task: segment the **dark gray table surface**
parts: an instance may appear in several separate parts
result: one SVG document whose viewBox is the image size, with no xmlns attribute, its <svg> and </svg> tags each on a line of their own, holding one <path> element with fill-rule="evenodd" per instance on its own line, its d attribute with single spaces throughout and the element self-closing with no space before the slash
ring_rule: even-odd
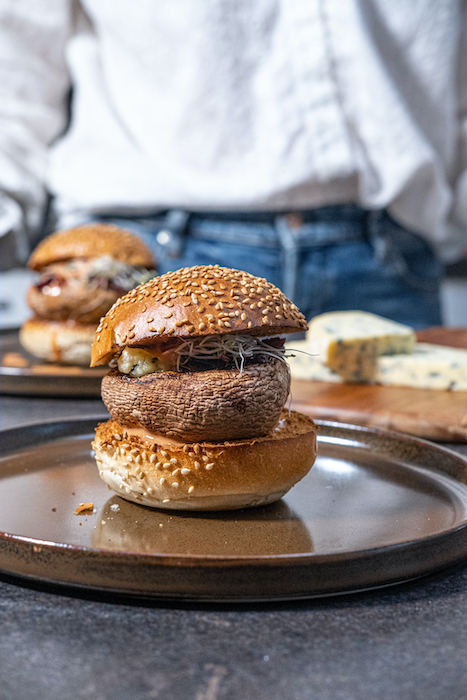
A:
<svg viewBox="0 0 467 700">
<path fill-rule="evenodd" d="M 371 592 L 318 600 L 285 603 L 228 606 L 137 602 L 106 598 L 96 594 L 80 597 L 0 578 L 0 700 L 44 699 L 49 700 L 153 699 L 176 700 L 392 700 L 465 700 L 467 696 L 467 563 L 413 582 Z M 103 404 L 97 400 L 79 400 L 0 397 L 1 427 L 7 428 L 38 421 L 104 413 Z M 467 456 L 467 446 L 455 447 Z"/>
</svg>

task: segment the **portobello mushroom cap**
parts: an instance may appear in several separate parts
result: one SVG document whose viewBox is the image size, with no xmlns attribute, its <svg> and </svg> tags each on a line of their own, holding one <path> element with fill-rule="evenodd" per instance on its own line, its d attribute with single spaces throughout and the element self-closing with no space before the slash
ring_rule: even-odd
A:
<svg viewBox="0 0 467 700">
<path fill-rule="evenodd" d="M 209 335 L 246 334 L 257 336 L 274 336 L 307 330 L 306 319 L 297 308 L 277 287 L 263 279 L 245 272 L 215 265 L 185 268 L 156 277 L 119 298 L 100 322 L 93 345 L 91 366 L 105 364 L 119 356 L 124 348 L 155 348 L 163 341 L 172 338 L 190 339 Z"/>
<path fill-rule="evenodd" d="M 72 285 L 66 284 L 60 287 L 60 294 L 53 296 L 46 294 L 40 289 L 33 285 L 27 290 L 27 303 L 37 316 L 52 321 L 63 321 L 72 320 L 79 323 L 92 324 L 96 327 L 100 319 L 112 305 L 120 295 L 118 291 L 113 289 L 90 288 L 87 284 L 76 284 Z"/>
<path fill-rule="evenodd" d="M 236 369 L 212 370 L 193 372 L 155 372 L 139 378 L 132 378 L 113 369 L 103 378 L 101 390 L 103 400 L 113 420 L 127 426 L 141 426 L 152 432 L 160 433 L 190 442 L 205 440 L 216 441 L 253 438 L 266 435 L 276 425 L 290 390 L 290 372 L 287 364 L 277 358 L 267 358 L 265 362 L 247 364 L 241 371 Z"/>
</svg>

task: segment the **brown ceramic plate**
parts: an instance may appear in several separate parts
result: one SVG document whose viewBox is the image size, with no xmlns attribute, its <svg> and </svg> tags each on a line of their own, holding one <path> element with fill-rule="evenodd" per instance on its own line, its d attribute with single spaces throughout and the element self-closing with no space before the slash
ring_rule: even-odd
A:
<svg viewBox="0 0 467 700">
<path fill-rule="evenodd" d="M 65 366 L 49 363 L 42 363 L 21 348 L 18 338 L 18 333 L 0 334 L 0 393 L 22 395 L 84 397 L 100 397 L 101 379 L 108 371 L 108 367 L 86 368 L 75 366 Z"/>
<path fill-rule="evenodd" d="M 45 583 L 154 598 L 171 598 L 196 601 L 256 601 L 315 597 L 383 586 L 421 576 L 467 557 L 467 461 L 455 453 L 431 443 L 396 433 L 320 421 L 319 456 L 313 469 L 280 502 L 264 507 L 219 513 L 175 513 L 153 510 L 125 501 L 110 491 L 99 478 L 89 446 L 98 418 L 33 425 L 0 432 L 2 455 L 0 459 L 0 572 Z M 94 511 L 77 515 L 74 511 L 81 502 L 93 502 Z"/>
</svg>

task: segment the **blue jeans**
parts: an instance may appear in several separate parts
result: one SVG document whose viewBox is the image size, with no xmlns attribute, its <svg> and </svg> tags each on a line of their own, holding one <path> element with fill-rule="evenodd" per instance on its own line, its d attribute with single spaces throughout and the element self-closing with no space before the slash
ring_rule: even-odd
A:
<svg viewBox="0 0 467 700">
<path fill-rule="evenodd" d="M 439 285 L 443 269 L 430 247 L 421 237 L 401 227 L 384 211 L 368 212 L 355 205 L 337 205 L 293 214 L 253 213 L 198 213 L 189 215 L 181 210 L 129 218 L 113 216 L 93 217 L 101 221 L 108 221 L 137 232 L 154 252 L 160 273 L 186 266 L 213 264 L 245 270 L 277 285 L 295 302 L 308 319 L 320 313 L 336 310 L 361 310 L 371 312 L 419 328 L 441 324 Z"/>
</svg>

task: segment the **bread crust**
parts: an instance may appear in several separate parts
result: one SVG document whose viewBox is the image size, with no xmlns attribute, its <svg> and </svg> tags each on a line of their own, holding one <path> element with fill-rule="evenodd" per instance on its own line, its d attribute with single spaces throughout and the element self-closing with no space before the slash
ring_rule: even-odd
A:
<svg viewBox="0 0 467 700">
<path fill-rule="evenodd" d="M 155 267 L 153 255 L 141 239 L 131 232 L 111 224 L 99 223 L 90 223 L 70 229 L 56 232 L 51 234 L 42 240 L 32 253 L 28 262 L 28 268 L 38 271 L 54 262 L 58 262 L 75 258 L 95 258 L 107 256 L 134 266 Z"/>
<path fill-rule="evenodd" d="M 95 333 L 96 324 L 82 324 L 70 322 L 54 322 L 36 318 L 32 318 L 26 321 L 20 329 L 19 338 L 22 347 L 32 355 L 46 361 L 67 365 L 77 365 L 89 368 L 91 353 L 91 347 Z"/>
<path fill-rule="evenodd" d="M 311 418 L 296 412 L 284 410 L 276 427 L 266 436 L 249 440 L 193 443 L 169 442 L 154 435 L 151 439 L 135 435 L 121 424 L 111 420 L 97 426 L 93 447 L 101 478 L 117 493 L 125 499 L 148 506 L 174 510 L 224 510 L 262 505 L 278 500 L 311 469 L 316 457 L 316 427 Z"/>
<path fill-rule="evenodd" d="M 276 287 L 265 280 L 245 272 L 215 265 L 185 268 L 156 277 L 118 299 L 100 322 L 92 350 L 92 366 L 106 363 L 121 353 L 123 347 L 152 347 L 169 338 L 185 339 L 210 335 L 246 334 L 258 336 L 272 336 L 307 330 L 306 320 L 296 306 Z"/>
</svg>

